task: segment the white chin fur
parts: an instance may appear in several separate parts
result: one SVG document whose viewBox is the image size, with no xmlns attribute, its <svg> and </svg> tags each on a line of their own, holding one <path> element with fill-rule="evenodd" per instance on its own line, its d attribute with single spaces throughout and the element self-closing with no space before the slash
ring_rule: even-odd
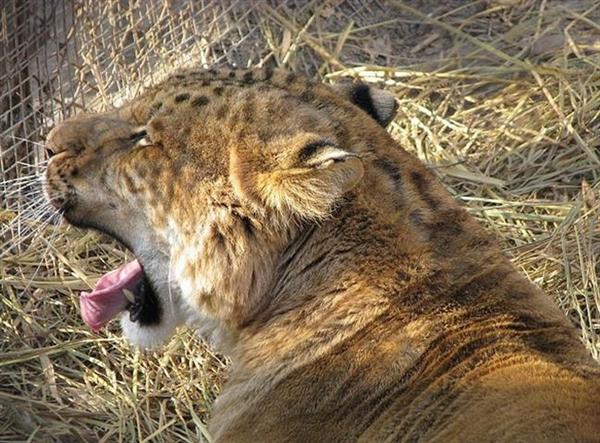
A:
<svg viewBox="0 0 600 443">
<path fill-rule="evenodd" d="M 143 326 L 136 322 L 132 322 L 129 318 L 129 312 L 125 311 L 122 315 L 120 321 L 122 332 L 125 338 L 133 345 L 145 349 L 154 349 L 159 347 L 165 343 L 173 334 L 178 325 L 174 318 L 168 319 L 163 316 L 159 324 L 150 326 Z"/>
<path fill-rule="evenodd" d="M 161 313 L 160 320 L 158 324 L 147 326 L 141 325 L 137 322 L 132 322 L 129 317 L 129 312 L 126 311 L 121 314 L 120 323 L 123 336 L 133 345 L 145 349 L 155 349 L 166 343 L 172 336 L 178 327 L 184 325 L 194 328 L 203 323 L 204 318 L 186 305 L 181 306 L 178 299 L 169 297 L 169 302 L 162 305 L 163 309 Z"/>
</svg>

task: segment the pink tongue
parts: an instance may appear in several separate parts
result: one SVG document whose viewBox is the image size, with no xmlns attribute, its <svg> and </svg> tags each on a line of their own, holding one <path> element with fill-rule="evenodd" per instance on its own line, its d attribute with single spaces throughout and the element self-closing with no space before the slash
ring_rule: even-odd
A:
<svg viewBox="0 0 600 443">
<path fill-rule="evenodd" d="M 143 277 L 143 271 L 139 262 L 135 260 L 127 263 L 101 277 L 92 292 L 82 292 L 80 298 L 80 305 L 82 318 L 85 322 L 94 332 L 98 332 L 106 323 L 112 319 L 119 313 L 126 309 L 129 302 L 122 289 L 127 289 L 132 292 Z"/>
</svg>

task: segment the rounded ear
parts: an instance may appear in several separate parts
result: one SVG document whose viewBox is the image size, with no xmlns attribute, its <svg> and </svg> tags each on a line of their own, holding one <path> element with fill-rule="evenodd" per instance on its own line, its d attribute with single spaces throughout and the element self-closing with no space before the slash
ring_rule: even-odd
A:
<svg viewBox="0 0 600 443">
<path fill-rule="evenodd" d="M 364 174 L 363 161 L 355 154 L 337 147 L 327 140 L 319 140 L 306 143 L 299 149 L 293 149 L 291 154 L 273 164 L 266 160 L 264 152 L 245 152 L 235 148 L 230 157 L 230 179 L 238 195 L 256 204 L 276 210 L 285 215 L 292 215 L 306 219 L 321 219 L 327 217 L 341 197 L 360 182 Z"/>
<path fill-rule="evenodd" d="M 367 113 L 378 122 L 381 126 L 385 127 L 392 121 L 396 114 L 398 106 L 395 96 L 388 91 L 373 87 L 363 83 L 340 83 L 333 86 L 334 90 L 344 96 L 357 106 Z"/>
</svg>

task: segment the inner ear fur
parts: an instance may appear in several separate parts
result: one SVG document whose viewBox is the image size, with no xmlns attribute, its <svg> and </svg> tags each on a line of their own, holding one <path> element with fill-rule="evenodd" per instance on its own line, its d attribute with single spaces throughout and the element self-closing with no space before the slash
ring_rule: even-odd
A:
<svg viewBox="0 0 600 443">
<path fill-rule="evenodd" d="M 346 82 L 333 85 L 334 90 L 345 97 L 368 114 L 382 126 L 385 127 L 392 121 L 396 114 L 398 106 L 395 96 L 388 91 L 381 89 L 362 83 L 357 83 Z"/>
<path fill-rule="evenodd" d="M 230 177 L 232 185 L 239 196 L 260 207 L 274 210 L 285 216 L 316 220 L 326 218 L 345 193 L 355 187 L 361 180 L 364 174 L 363 162 L 356 154 L 338 147 L 331 141 L 318 139 L 311 135 L 303 135 L 295 137 L 282 139 L 270 144 L 269 149 L 244 146 L 237 146 L 232 150 L 230 158 Z"/>
</svg>

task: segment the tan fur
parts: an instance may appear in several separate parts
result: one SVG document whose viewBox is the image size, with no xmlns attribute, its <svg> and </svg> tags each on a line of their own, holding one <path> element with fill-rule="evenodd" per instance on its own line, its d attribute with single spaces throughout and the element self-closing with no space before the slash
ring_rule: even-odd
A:
<svg viewBox="0 0 600 443">
<path fill-rule="evenodd" d="M 217 442 L 298 441 L 437 441 L 562 441 L 600 441 L 600 371 L 580 342 L 577 331 L 541 291 L 520 275 L 491 238 L 451 197 L 422 163 L 402 149 L 375 120 L 351 102 L 353 87 L 332 88 L 286 72 L 265 70 L 249 71 L 186 71 L 160 84 L 121 109 L 109 113 L 77 117 L 58 126 L 49 137 L 49 144 L 57 153 L 49 167 L 47 185 L 49 196 L 67 207 L 69 221 L 107 231 L 129 244 L 146 268 L 153 266 L 151 248 L 168 257 L 169 271 L 188 307 L 211 319 L 227 339 L 221 344 L 233 363 L 229 380 L 214 406 L 210 429 Z M 385 123 L 393 102 L 379 92 L 372 94 Z M 144 143 L 133 142 L 122 134 L 134 133 L 142 125 L 149 132 Z"/>
</svg>

